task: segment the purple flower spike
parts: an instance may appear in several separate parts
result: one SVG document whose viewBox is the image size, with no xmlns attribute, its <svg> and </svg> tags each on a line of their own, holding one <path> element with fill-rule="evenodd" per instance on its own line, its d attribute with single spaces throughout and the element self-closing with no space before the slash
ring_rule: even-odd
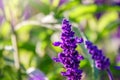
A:
<svg viewBox="0 0 120 80">
<path fill-rule="evenodd" d="M 109 68 L 110 66 L 110 62 L 109 58 L 106 58 L 103 53 L 101 49 L 100 51 L 97 47 L 98 46 L 95 46 L 92 42 L 88 41 L 86 41 L 85 44 L 88 50 L 88 51 L 92 56 L 92 58 L 95 62 L 96 68 L 98 68 L 100 70 L 106 70 L 108 74 L 109 80 L 113 80 L 113 78 L 112 73 L 111 73 Z"/>
<path fill-rule="evenodd" d="M 66 70 L 65 72 L 61 72 L 62 75 L 67 77 L 67 80 L 81 80 L 82 72 L 83 71 L 79 69 L 79 64 L 81 59 L 82 60 L 84 59 L 82 55 L 80 55 L 76 49 L 77 45 L 77 43 L 82 43 L 83 41 L 83 39 L 82 38 L 78 38 L 74 36 L 74 33 L 71 28 L 71 25 L 67 19 L 63 19 L 62 26 L 61 42 L 56 42 L 52 44 L 55 46 L 60 46 L 62 49 L 64 51 L 58 54 L 58 58 L 53 58 L 54 61 L 59 62 L 62 64 L 63 64 L 63 65 Z"/>
<path fill-rule="evenodd" d="M 87 48 L 89 52 L 92 56 L 92 59 L 95 60 L 96 67 L 101 70 L 104 70 L 109 68 L 110 64 L 109 58 L 106 58 L 103 54 L 102 50 L 100 50 L 96 47 L 98 46 L 93 45 L 93 43 L 89 41 L 85 41 L 87 42 L 85 43 Z"/>
</svg>

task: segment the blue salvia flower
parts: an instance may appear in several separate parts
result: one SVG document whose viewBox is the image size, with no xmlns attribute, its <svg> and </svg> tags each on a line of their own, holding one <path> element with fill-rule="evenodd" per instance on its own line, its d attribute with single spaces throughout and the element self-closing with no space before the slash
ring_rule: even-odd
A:
<svg viewBox="0 0 120 80">
<path fill-rule="evenodd" d="M 106 58 L 103 53 L 103 51 L 98 49 L 98 47 L 93 44 L 93 43 L 89 41 L 85 41 L 87 42 L 85 43 L 87 48 L 89 52 L 92 56 L 92 59 L 95 60 L 96 67 L 101 70 L 104 70 L 109 68 L 110 64 L 109 58 Z"/>
<path fill-rule="evenodd" d="M 111 73 L 109 68 L 110 66 L 110 62 L 109 58 L 105 57 L 105 55 L 104 55 L 102 50 L 98 49 L 98 47 L 91 42 L 89 41 L 85 41 L 86 49 L 87 47 L 88 51 L 92 56 L 92 58 L 95 62 L 96 69 L 97 68 L 100 70 L 106 70 L 108 74 L 110 80 L 113 80 L 113 77 Z"/>
<path fill-rule="evenodd" d="M 62 29 L 61 40 L 60 42 L 54 42 L 53 45 L 56 46 L 60 46 L 62 49 L 64 51 L 58 54 L 58 58 L 52 58 L 57 62 L 58 62 L 62 63 L 64 67 L 66 70 L 65 72 L 61 72 L 62 75 L 67 77 L 68 80 L 81 80 L 82 74 L 82 70 L 79 69 L 79 66 L 80 60 L 84 59 L 82 58 L 84 57 L 80 55 L 76 49 L 77 45 L 77 43 L 82 43 L 83 41 L 83 39 L 81 38 L 76 37 L 75 38 L 74 33 L 71 29 L 71 25 L 67 19 L 63 19 L 62 25 Z"/>
</svg>

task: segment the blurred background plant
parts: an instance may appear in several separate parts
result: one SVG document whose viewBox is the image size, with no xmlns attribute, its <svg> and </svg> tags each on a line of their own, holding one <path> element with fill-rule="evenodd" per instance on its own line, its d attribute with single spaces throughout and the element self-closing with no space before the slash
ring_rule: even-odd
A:
<svg viewBox="0 0 120 80">
<path fill-rule="evenodd" d="M 83 37 L 85 37 L 100 47 L 104 52 L 106 56 L 110 58 L 111 64 L 111 72 L 112 72 L 115 79 L 116 80 L 120 80 L 120 70 L 118 70 L 114 69 L 114 66 L 120 66 L 120 62 L 119 58 L 120 52 L 119 50 L 120 46 L 120 0 L 0 0 L 0 80 L 33 80 L 30 78 L 32 73 L 36 75 L 36 74 L 40 75 L 41 74 L 44 79 L 47 80 L 47 79 L 52 80 L 65 80 L 65 78 L 60 75 L 60 73 L 63 69 L 61 65 L 54 62 L 51 57 L 58 55 L 56 54 L 62 50 L 53 46 L 52 47 L 52 43 L 60 40 L 60 34 L 61 22 L 64 17 L 68 18 L 70 20 L 77 35 L 81 36 L 82 35 L 79 35 L 84 33 Z M 84 72 L 83 73 L 83 79 L 81 80 L 92 80 L 90 76 L 94 76 L 97 78 L 94 80 L 108 80 L 108 78 L 106 72 L 102 71 L 97 71 L 93 70 L 96 74 L 92 74 L 92 69 L 89 57 L 84 53 L 88 52 L 85 49 L 83 50 L 84 47 L 80 45 L 77 49 L 81 54 L 85 56 L 85 58 L 80 64 Z M 35 69 L 30 70 L 31 67 L 34 67 Z M 35 79 L 38 80 L 42 80 L 40 79 Z"/>
</svg>

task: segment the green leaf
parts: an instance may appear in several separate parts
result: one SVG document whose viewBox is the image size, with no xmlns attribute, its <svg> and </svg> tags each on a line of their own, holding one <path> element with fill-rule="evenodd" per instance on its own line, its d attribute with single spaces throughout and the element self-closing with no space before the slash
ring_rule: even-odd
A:
<svg viewBox="0 0 120 80">
<path fill-rule="evenodd" d="M 98 28 L 98 32 L 102 32 L 105 28 L 105 26 L 106 28 L 108 24 L 112 22 L 117 20 L 118 19 L 118 15 L 117 12 L 109 12 L 105 14 L 100 18 L 100 19 L 98 23 L 97 30 Z"/>
</svg>

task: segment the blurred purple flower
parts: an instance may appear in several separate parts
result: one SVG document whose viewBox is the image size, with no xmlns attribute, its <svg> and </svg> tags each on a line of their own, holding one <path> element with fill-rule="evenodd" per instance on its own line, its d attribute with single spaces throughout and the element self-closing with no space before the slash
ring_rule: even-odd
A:
<svg viewBox="0 0 120 80">
<path fill-rule="evenodd" d="M 95 12 L 95 16 L 97 19 L 101 19 L 100 18 L 103 14 L 103 12 L 97 12 L 96 14 Z"/>
<path fill-rule="evenodd" d="M 118 70 L 120 70 L 120 66 L 115 66 L 114 68 Z"/>
<path fill-rule="evenodd" d="M 2 15 L 0 15 L 0 26 L 2 24 L 4 20 L 4 16 Z"/>
<path fill-rule="evenodd" d="M 120 47 L 119 45 L 118 51 L 118 55 L 116 57 L 116 63 L 120 63 Z"/>
<path fill-rule="evenodd" d="M 0 25 L 3 23 L 4 19 L 4 14 L 3 13 L 4 9 L 3 0 L 0 0 L 0 13 L 1 11 L 0 18 Z"/>
<path fill-rule="evenodd" d="M 104 4 L 105 2 L 105 0 L 94 0 L 94 3 L 98 5 Z"/>
<path fill-rule="evenodd" d="M 66 3 L 67 2 L 69 1 L 67 0 L 60 0 L 58 6 L 60 6 Z"/>
<path fill-rule="evenodd" d="M 120 38 L 120 25 L 117 29 L 117 31 L 113 34 L 112 35 L 113 38 Z"/>
<path fill-rule="evenodd" d="M 0 0 L 0 8 L 3 10 L 4 9 L 3 0 Z"/>
<path fill-rule="evenodd" d="M 30 7 L 27 5 L 24 10 L 23 15 L 23 19 L 26 20 L 30 18 L 31 12 Z"/>
<path fill-rule="evenodd" d="M 113 0 L 113 5 L 117 5 L 120 6 L 120 0 Z"/>
<path fill-rule="evenodd" d="M 48 80 L 48 78 L 44 75 L 45 74 L 40 71 L 40 70 L 33 68 L 29 68 L 27 71 L 28 76 L 29 76 L 28 80 Z"/>
<path fill-rule="evenodd" d="M 116 58 L 116 63 L 120 63 L 120 54 L 118 54 Z"/>
</svg>

